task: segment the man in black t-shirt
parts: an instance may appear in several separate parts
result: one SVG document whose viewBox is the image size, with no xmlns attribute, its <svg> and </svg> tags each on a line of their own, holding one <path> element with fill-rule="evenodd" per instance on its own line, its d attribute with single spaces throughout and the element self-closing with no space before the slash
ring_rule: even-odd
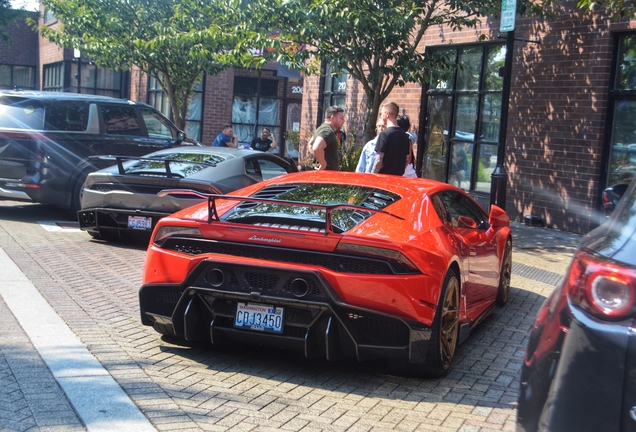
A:
<svg viewBox="0 0 636 432">
<path fill-rule="evenodd" d="M 276 142 L 274 137 L 271 133 L 269 128 L 262 128 L 261 136 L 256 138 L 251 141 L 250 147 L 255 150 L 266 152 L 270 149 L 274 149 L 277 147 Z"/>
<path fill-rule="evenodd" d="M 401 128 L 397 125 L 397 118 L 399 111 L 399 106 L 394 102 L 388 102 L 382 106 L 381 115 L 381 119 L 385 121 L 388 126 L 386 130 L 382 131 L 378 137 L 375 149 L 376 153 L 373 170 L 374 173 L 398 175 L 403 176 L 407 165 L 410 148 L 410 142 L 408 134 Z"/>
</svg>

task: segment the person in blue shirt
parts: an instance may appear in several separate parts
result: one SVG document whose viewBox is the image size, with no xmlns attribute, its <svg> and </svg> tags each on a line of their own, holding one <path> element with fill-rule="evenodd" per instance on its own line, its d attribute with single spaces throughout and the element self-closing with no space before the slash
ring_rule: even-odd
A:
<svg viewBox="0 0 636 432">
<path fill-rule="evenodd" d="M 376 137 L 367 142 L 363 148 L 361 153 L 360 158 L 355 171 L 358 172 L 362 172 L 371 173 L 376 155 L 375 148 L 377 140 L 377 135 L 379 135 L 382 131 L 386 129 L 386 124 L 380 119 L 376 125 Z"/>
<path fill-rule="evenodd" d="M 212 147 L 229 147 L 238 148 L 238 139 L 236 134 L 233 134 L 233 130 L 231 125 L 227 124 L 223 126 L 222 132 L 217 136 L 213 142 Z"/>
</svg>

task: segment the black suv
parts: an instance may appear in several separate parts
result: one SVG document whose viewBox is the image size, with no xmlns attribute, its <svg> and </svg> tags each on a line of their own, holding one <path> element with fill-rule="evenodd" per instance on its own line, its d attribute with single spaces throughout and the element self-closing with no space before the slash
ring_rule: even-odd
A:
<svg viewBox="0 0 636 432">
<path fill-rule="evenodd" d="M 199 145 L 196 141 L 186 139 L 185 134 L 153 107 L 145 104 L 102 96 L 49 92 L 25 91 L 0 91 L 0 200 L 26 201 L 52 204 L 76 212 L 80 207 L 80 194 L 87 174 L 105 167 L 110 163 L 91 156 L 106 155 L 140 156 L 169 147 L 184 144 Z"/>
</svg>

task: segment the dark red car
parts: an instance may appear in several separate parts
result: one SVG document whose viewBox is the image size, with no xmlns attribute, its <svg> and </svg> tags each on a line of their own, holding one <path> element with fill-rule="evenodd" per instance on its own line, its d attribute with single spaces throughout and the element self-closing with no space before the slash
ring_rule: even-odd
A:
<svg viewBox="0 0 636 432">
<path fill-rule="evenodd" d="M 494 205 L 489 214 L 465 192 L 451 185 L 428 180 L 369 174 L 323 171 L 291 173 L 239 190 L 231 196 L 214 195 L 206 202 L 159 220 L 149 246 L 140 297 L 142 323 L 153 327 L 160 333 L 188 340 L 211 340 L 215 344 L 229 341 L 299 350 L 309 357 L 372 359 L 386 358 L 393 369 L 401 373 L 439 377 L 447 375 L 457 346 L 498 305 L 504 305 L 509 294 L 512 242 L 508 215 Z"/>
</svg>

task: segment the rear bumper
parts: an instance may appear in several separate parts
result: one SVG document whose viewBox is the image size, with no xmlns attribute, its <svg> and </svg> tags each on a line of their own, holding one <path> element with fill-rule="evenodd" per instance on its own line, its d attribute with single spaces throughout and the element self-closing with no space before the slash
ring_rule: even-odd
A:
<svg viewBox="0 0 636 432">
<path fill-rule="evenodd" d="M 146 232 L 150 234 L 160 219 L 168 215 L 168 213 L 106 208 L 89 208 L 78 211 L 77 215 L 79 223 L 81 229 L 89 232 L 105 234 L 119 234 L 123 232 Z M 138 229 L 129 227 L 129 216 L 151 218 L 151 227 L 147 229 Z"/>
<path fill-rule="evenodd" d="M 175 285 L 143 285 L 139 292 L 142 323 L 161 328 L 169 334 L 187 340 L 209 340 L 215 344 L 229 341 L 291 349 L 301 352 L 308 358 L 321 357 L 331 360 L 347 357 L 365 360 L 384 358 L 405 358 L 416 364 L 424 362 L 431 334 L 431 328 L 418 322 L 345 304 L 318 271 L 284 270 L 222 262 L 202 261 L 183 284 Z M 284 322 L 282 334 L 235 328 L 234 324 L 238 303 L 254 303 L 284 308 Z M 308 284 L 306 292 L 293 291 L 291 283 L 300 278 Z"/>
<path fill-rule="evenodd" d="M 24 191 L 8 189 L 0 187 L 0 199 L 9 200 L 23 201 L 27 201 L 32 202 L 32 198 Z"/>
</svg>

